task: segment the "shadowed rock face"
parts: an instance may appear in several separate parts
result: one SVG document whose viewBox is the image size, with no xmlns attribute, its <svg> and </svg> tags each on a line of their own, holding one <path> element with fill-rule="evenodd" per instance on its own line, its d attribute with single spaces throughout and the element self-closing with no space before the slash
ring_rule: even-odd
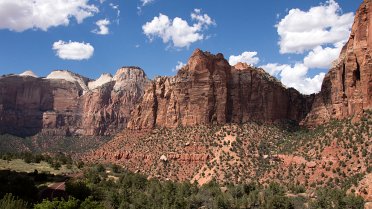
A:
<svg viewBox="0 0 372 209">
<path fill-rule="evenodd" d="M 30 76 L 4 76 L 0 78 L 0 133 L 8 133 L 19 136 L 29 136 L 37 134 L 52 135 L 109 135 L 115 133 L 125 127 L 129 119 L 132 108 L 142 97 L 143 93 L 143 87 L 148 81 L 145 74 L 141 69 L 132 67 L 119 69 L 113 79 L 102 83 L 93 89 L 87 87 L 90 80 L 85 78 L 80 79 L 78 75 L 65 71 L 58 71 L 64 75 L 62 76 L 71 75 L 79 80 L 77 81 L 62 79 L 55 79 L 37 78 Z"/>
<path fill-rule="evenodd" d="M 198 49 L 193 54 L 185 67 L 180 70 L 176 76 L 172 77 L 158 77 L 146 89 L 142 103 L 137 106 L 133 112 L 131 120 L 128 125 L 128 128 L 135 129 L 144 129 L 158 127 L 163 127 L 174 128 L 178 126 L 190 126 L 200 124 L 208 124 L 241 123 L 249 121 L 256 121 L 271 122 L 279 120 L 289 120 L 300 121 L 306 116 L 312 101 L 312 96 L 304 96 L 293 89 L 286 89 L 275 79 L 261 69 L 256 69 L 244 64 L 240 63 L 233 67 L 225 60 L 222 54 L 213 55 L 208 52 L 204 52 Z"/>
<path fill-rule="evenodd" d="M 304 125 L 313 126 L 325 123 L 332 119 L 341 119 L 352 116 L 357 120 L 364 111 L 372 108 L 372 43 L 372 0 L 364 0 L 356 14 L 350 37 L 347 43 L 342 50 L 339 59 L 334 64 L 326 76 L 323 82 L 321 92 L 317 94 L 311 111 L 303 122 Z"/>
</svg>

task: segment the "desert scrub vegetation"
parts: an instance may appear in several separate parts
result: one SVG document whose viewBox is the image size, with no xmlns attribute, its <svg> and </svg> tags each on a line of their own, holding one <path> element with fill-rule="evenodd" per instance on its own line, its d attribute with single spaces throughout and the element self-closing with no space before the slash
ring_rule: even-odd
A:
<svg viewBox="0 0 372 209">
<path fill-rule="evenodd" d="M 106 142 L 113 138 L 106 136 L 47 136 L 39 135 L 28 137 L 23 138 L 14 136 L 8 134 L 0 135 L 0 153 L 10 153 L 25 152 L 44 153 L 48 152 L 53 153 L 60 152 L 72 154 L 85 152 L 97 148 Z"/>
<path fill-rule="evenodd" d="M 58 171 L 61 170 L 61 172 L 70 172 L 78 170 L 79 164 L 82 162 L 77 161 L 76 165 L 73 162 L 73 160 L 70 155 L 62 153 L 42 154 L 37 154 L 29 152 L 24 152 L 20 153 L 0 153 L 0 169 L 8 169 L 12 170 L 30 172 L 30 169 L 35 168 L 41 171 L 51 171 L 59 173 Z"/>
<path fill-rule="evenodd" d="M 257 181 L 266 184 L 274 179 L 286 185 L 300 180 L 305 188 L 314 190 L 327 186 L 334 188 L 346 189 L 350 186 L 358 183 L 360 177 L 370 172 L 372 155 L 371 136 L 372 114 L 367 111 L 359 122 L 353 123 L 351 119 L 335 120 L 313 129 L 307 129 L 289 121 L 269 124 L 254 122 L 243 124 L 231 124 L 207 126 L 179 127 L 174 129 L 158 128 L 137 137 L 129 131 L 115 138 L 114 143 L 108 142 L 104 148 L 100 150 L 107 154 L 124 152 L 126 158 L 117 159 L 99 156 L 95 158 L 94 153 L 90 162 L 100 162 L 104 163 L 111 162 L 119 164 L 134 172 L 138 172 L 155 178 L 177 180 L 189 180 L 195 177 L 199 180 L 214 178 L 221 184 L 230 183 L 236 184 Z M 159 159 L 164 155 L 167 159 L 166 163 Z"/>
<path fill-rule="evenodd" d="M 276 209 L 280 208 L 287 209 L 298 209 L 306 208 L 305 205 L 310 205 L 310 208 L 349 208 L 362 209 L 364 202 L 360 197 L 346 194 L 343 190 L 333 189 L 319 189 L 314 198 L 304 195 L 304 187 L 294 185 L 288 189 L 284 186 L 274 182 L 265 185 L 255 182 L 237 184 L 229 183 L 220 186 L 215 179 L 201 186 L 187 182 L 177 182 L 154 179 L 149 179 L 143 175 L 130 172 L 122 168 L 115 168 L 116 173 L 109 173 L 117 177 L 114 179 L 107 175 L 107 171 L 113 171 L 112 165 L 90 165 L 85 168 L 85 175 L 79 179 L 72 179 L 67 182 L 66 191 L 68 194 L 68 198 L 62 199 L 46 200 L 38 200 L 30 193 L 30 197 L 7 190 L 5 191 L 0 186 L 0 205 L 4 204 L 9 205 L 21 205 L 13 208 L 58 209 L 96 209 L 127 208 L 156 209 L 160 208 L 171 209 L 175 208 L 180 209 L 196 209 L 200 208 L 213 209 L 218 209 L 222 208 L 231 209 Z M 294 191 L 292 195 L 288 195 L 289 191 Z M 93 176 L 97 178 L 90 178 Z"/>
</svg>

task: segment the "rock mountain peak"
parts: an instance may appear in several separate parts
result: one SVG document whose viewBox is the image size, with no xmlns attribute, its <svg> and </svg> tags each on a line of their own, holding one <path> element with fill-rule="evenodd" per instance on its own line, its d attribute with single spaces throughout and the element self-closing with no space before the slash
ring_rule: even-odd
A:
<svg viewBox="0 0 372 209">
<path fill-rule="evenodd" d="M 357 119 L 366 110 L 372 108 L 372 35 L 370 31 L 372 27 L 372 0 L 365 0 L 357 11 L 349 40 L 342 51 L 340 57 L 323 81 L 321 92 L 316 95 L 304 96 L 294 89 L 283 87 L 280 82 L 262 70 L 243 63 L 231 66 L 221 53 L 215 55 L 196 48 L 186 66 L 179 70 L 176 76 L 170 77 L 165 76 L 156 78 L 152 81 L 148 80 L 145 73 L 141 68 L 132 66 L 120 68 L 115 75 L 104 74 L 95 80 L 64 70 L 53 71 L 45 78 L 38 78 L 31 72 L 24 73 L 19 76 L 0 76 L 0 133 L 10 133 L 24 136 L 40 133 L 50 135 L 106 135 L 115 133 L 126 127 L 133 129 L 142 129 L 158 127 L 174 128 L 180 126 L 190 126 L 202 124 L 244 123 L 250 121 L 272 122 L 286 120 L 296 121 L 306 125 L 316 125 L 327 122 L 332 119 L 340 119 L 356 115 Z"/>
</svg>

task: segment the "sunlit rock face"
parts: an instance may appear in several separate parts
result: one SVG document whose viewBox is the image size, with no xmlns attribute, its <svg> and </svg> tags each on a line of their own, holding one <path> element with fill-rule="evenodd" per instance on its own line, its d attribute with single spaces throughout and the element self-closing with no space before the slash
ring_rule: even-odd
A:
<svg viewBox="0 0 372 209">
<path fill-rule="evenodd" d="M 332 119 L 341 119 L 354 116 L 354 120 L 358 120 L 364 111 L 372 108 L 372 31 L 372 0 L 365 0 L 359 8 L 356 14 L 349 40 L 342 50 L 339 59 L 334 64 L 326 76 L 323 82 L 321 92 L 316 97 L 310 113 L 303 122 L 304 125 L 313 126 L 325 123 Z"/>
<path fill-rule="evenodd" d="M 249 121 L 253 121 L 272 122 L 280 120 L 290 120 L 299 121 L 303 119 L 309 110 L 312 100 L 312 96 L 304 96 L 293 89 L 287 89 L 281 85 L 281 83 L 261 69 L 254 68 L 240 62 L 235 66 L 230 66 L 221 54 L 214 55 L 197 49 L 192 55 L 186 66 L 179 70 L 176 76 L 172 77 L 158 77 L 152 81 L 146 90 L 141 104 L 138 105 L 133 112 L 128 128 L 133 129 L 147 129 L 157 127 L 163 127 L 174 128 L 178 126 L 191 126 L 201 124 L 243 123 Z"/>
</svg>

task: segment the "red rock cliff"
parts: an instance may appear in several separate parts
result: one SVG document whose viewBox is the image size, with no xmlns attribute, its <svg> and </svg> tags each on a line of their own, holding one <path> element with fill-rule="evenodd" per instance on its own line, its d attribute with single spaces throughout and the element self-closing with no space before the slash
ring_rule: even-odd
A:
<svg viewBox="0 0 372 209">
<path fill-rule="evenodd" d="M 363 111 L 372 108 L 372 24 L 372 0 L 364 0 L 356 14 L 350 37 L 347 43 L 342 50 L 339 58 L 334 64 L 326 76 L 323 82 L 321 92 L 316 97 L 311 111 L 303 122 L 305 125 L 312 126 L 318 125 L 327 122 L 332 119 L 342 119 L 348 117 L 353 116 L 357 119 Z"/>
<path fill-rule="evenodd" d="M 142 97 L 144 92 L 143 87 L 148 81 L 145 74 L 142 69 L 131 67 L 120 69 L 113 78 L 109 75 L 104 75 L 98 80 L 94 82 L 88 79 L 68 71 L 54 71 L 46 78 L 36 78 L 32 76 L 21 76 L 13 75 L 0 77 L 0 133 L 8 133 L 20 136 L 28 136 L 37 134 L 54 135 L 108 135 L 116 133 L 125 127 L 130 117 L 130 113 L 134 106 Z"/>
<path fill-rule="evenodd" d="M 299 121 L 304 118 L 309 110 L 312 98 L 303 96 L 294 89 L 286 89 L 275 79 L 261 69 L 256 69 L 240 63 L 234 67 L 230 66 L 221 54 L 214 55 L 197 49 L 193 54 L 185 67 L 180 70 L 175 77 L 158 77 L 146 89 L 142 103 L 137 106 L 133 112 L 131 120 L 127 126 L 132 129 L 144 129 L 158 127 L 164 127 L 173 128 L 179 126 L 190 126 L 200 124 L 222 124 L 231 122 L 238 123 L 243 123 L 249 121 L 259 121 L 268 122 L 280 120 L 292 120 Z"/>
</svg>

